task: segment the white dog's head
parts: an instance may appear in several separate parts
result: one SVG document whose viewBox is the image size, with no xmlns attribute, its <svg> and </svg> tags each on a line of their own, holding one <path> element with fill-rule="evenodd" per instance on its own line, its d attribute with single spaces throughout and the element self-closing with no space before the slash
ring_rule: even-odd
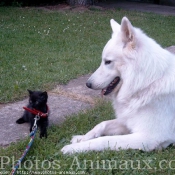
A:
<svg viewBox="0 0 175 175">
<path fill-rule="evenodd" d="M 107 95 L 111 93 L 111 92 L 118 91 L 121 86 L 122 82 L 122 76 L 121 74 L 124 69 L 127 59 L 125 59 L 126 54 L 128 58 L 135 46 L 135 39 L 134 34 L 135 30 L 128 19 L 124 17 L 121 22 L 121 26 L 115 21 L 112 18 L 110 22 L 112 30 L 113 32 L 112 37 L 108 42 L 104 48 L 102 54 L 102 61 L 100 66 L 92 75 L 88 80 L 86 84 L 87 86 L 88 87 L 97 90 L 102 90 L 102 95 Z"/>
</svg>

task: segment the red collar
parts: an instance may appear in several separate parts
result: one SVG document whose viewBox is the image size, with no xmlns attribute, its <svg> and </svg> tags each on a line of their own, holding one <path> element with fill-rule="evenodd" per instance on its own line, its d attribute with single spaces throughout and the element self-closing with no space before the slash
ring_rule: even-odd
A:
<svg viewBox="0 0 175 175">
<path fill-rule="evenodd" d="M 48 113 L 49 109 L 47 105 L 47 113 L 44 113 L 40 111 L 35 109 L 31 109 L 26 107 L 23 107 L 23 109 L 28 110 L 26 111 L 33 113 L 31 114 L 37 115 L 44 118 L 47 117 L 48 117 Z"/>
</svg>

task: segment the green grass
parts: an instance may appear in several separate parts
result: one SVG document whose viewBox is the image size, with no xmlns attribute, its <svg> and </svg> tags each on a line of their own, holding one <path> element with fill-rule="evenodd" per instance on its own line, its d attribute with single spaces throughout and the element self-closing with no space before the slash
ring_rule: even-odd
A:
<svg viewBox="0 0 175 175">
<path fill-rule="evenodd" d="M 22 164 L 21 168 L 19 170 L 26 173 L 30 171 L 34 171 L 38 172 L 49 171 L 56 172 L 57 175 L 62 171 L 76 172 L 83 171 L 87 175 L 104 175 L 108 174 L 127 175 L 163 175 L 174 174 L 175 163 L 174 159 L 175 151 L 173 147 L 170 147 L 164 150 L 160 151 L 145 152 L 137 150 L 128 150 L 126 151 L 122 150 L 117 152 L 108 150 L 100 152 L 92 152 L 70 155 L 63 155 L 60 151 L 63 146 L 69 144 L 72 134 L 84 134 L 91 129 L 98 123 L 104 120 L 112 119 L 114 116 L 114 114 L 110 103 L 102 103 L 102 102 L 93 109 L 85 112 L 80 113 L 78 116 L 72 116 L 65 121 L 62 126 L 51 126 L 48 130 L 48 139 L 40 139 L 38 134 L 30 150 Z M 5 149 L 0 149 L 1 155 L 1 167 L 3 167 L 5 171 L 10 171 L 14 159 L 14 162 L 17 161 L 22 154 L 29 140 L 23 140 Z M 9 161 L 8 164 L 5 162 Z"/>
<path fill-rule="evenodd" d="M 92 72 L 98 67 L 101 59 L 101 54 L 103 47 L 111 35 L 111 31 L 109 21 L 112 18 L 121 21 L 122 16 L 127 16 L 132 22 L 132 24 L 143 29 L 147 34 L 155 39 L 164 47 L 166 47 L 174 44 L 175 32 L 175 28 L 174 17 L 157 15 L 153 14 L 132 12 L 122 10 L 110 11 L 93 11 L 81 13 L 68 11 L 66 12 L 55 12 L 26 8 L 8 8 L 2 7 L 0 10 L 0 76 L 1 80 L 0 85 L 0 103 L 11 102 L 23 98 L 26 94 L 26 89 L 40 89 L 47 90 L 51 89 L 57 84 L 67 83 L 70 79 Z M 144 152 L 137 150 L 130 150 L 117 152 L 108 150 L 101 152 L 93 152 L 77 154 L 69 156 L 61 154 L 60 149 L 70 141 L 72 135 L 80 134 L 84 134 L 98 123 L 104 120 L 108 120 L 114 117 L 110 103 L 101 103 L 93 109 L 75 116 L 72 116 L 60 126 L 51 126 L 48 130 L 48 139 L 41 139 L 37 136 L 31 149 L 23 163 L 20 170 L 23 171 L 31 170 L 40 172 L 50 170 L 58 174 L 63 171 L 68 171 L 72 172 L 84 171 L 85 174 L 96 175 L 117 174 L 122 175 L 166 175 L 175 174 L 175 163 L 174 159 L 175 151 L 173 146 L 161 151 Z M 0 148 L 0 173 L 10 171 L 14 160 L 18 160 L 28 142 L 28 139 L 12 144 L 6 148 Z M 113 161 L 111 164 L 112 168 L 110 168 L 109 161 Z M 37 174 L 35 172 L 29 174 Z"/>
<path fill-rule="evenodd" d="M 27 8 L 12 8 L 0 7 L 0 80 L 0 103 L 5 103 L 14 101 L 22 98 L 27 95 L 26 89 L 33 89 L 48 90 L 53 88 L 57 84 L 67 83 L 71 79 L 78 77 L 78 76 L 92 72 L 96 69 L 100 62 L 102 49 L 111 35 L 111 29 L 108 21 L 113 18 L 120 22 L 123 16 L 128 16 L 134 25 L 143 29 L 150 36 L 156 39 L 159 43 L 165 47 L 174 44 L 175 33 L 174 30 L 175 26 L 174 17 L 157 15 L 153 14 L 132 12 L 122 10 L 110 11 L 96 11 L 92 10 L 84 13 L 69 11 L 61 12 Z"/>
</svg>

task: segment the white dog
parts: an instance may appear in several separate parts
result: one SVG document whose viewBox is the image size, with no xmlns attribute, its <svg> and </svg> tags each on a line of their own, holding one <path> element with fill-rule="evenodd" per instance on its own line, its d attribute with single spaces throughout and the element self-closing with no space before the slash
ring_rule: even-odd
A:
<svg viewBox="0 0 175 175">
<path fill-rule="evenodd" d="M 158 149 L 165 148 L 172 143 L 175 143 L 175 56 L 160 46 L 155 41 L 144 34 L 140 29 L 133 27 L 128 19 L 125 16 L 122 20 L 120 25 L 115 21 L 113 19 L 110 21 L 113 33 L 111 38 L 104 48 L 102 55 L 102 61 L 100 66 L 92 75 L 87 82 L 87 87 L 94 89 L 101 89 L 103 95 L 111 94 L 113 102 L 113 106 L 116 114 L 116 119 L 102 122 L 96 126 L 86 134 L 81 136 L 74 136 L 72 140 L 72 144 L 66 146 L 62 148 L 62 153 L 67 153 L 93 151 L 100 151 L 108 149 L 112 150 L 127 149 L 139 149 L 147 151 Z"/>
</svg>

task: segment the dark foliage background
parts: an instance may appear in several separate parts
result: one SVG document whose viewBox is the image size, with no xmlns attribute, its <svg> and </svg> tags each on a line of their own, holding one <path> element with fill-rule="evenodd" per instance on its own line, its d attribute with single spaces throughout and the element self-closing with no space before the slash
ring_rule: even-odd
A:
<svg viewBox="0 0 175 175">
<path fill-rule="evenodd" d="M 53 5 L 67 2 L 64 0 L 0 0 L 0 6 L 31 6 L 46 5 Z"/>
</svg>

